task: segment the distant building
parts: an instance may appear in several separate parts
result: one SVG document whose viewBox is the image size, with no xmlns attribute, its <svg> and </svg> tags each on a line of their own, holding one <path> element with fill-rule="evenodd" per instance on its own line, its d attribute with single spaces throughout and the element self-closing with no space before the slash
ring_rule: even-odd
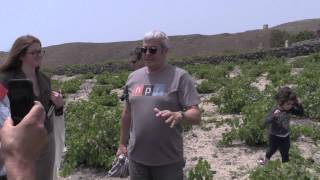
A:
<svg viewBox="0 0 320 180">
<path fill-rule="evenodd" d="M 263 30 L 268 30 L 268 24 L 264 24 L 263 26 Z"/>
</svg>

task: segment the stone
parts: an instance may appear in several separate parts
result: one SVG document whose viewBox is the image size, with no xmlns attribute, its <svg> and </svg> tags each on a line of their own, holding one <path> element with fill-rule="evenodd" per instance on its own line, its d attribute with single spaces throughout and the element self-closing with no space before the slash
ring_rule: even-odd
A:
<svg viewBox="0 0 320 180">
<path fill-rule="evenodd" d="M 312 157 L 312 158 L 314 161 L 314 163 L 320 166 L 320 151 L 316 152 Z"/>
<path fill-rule="evenodd" d="M 193 157 L 192 156 L 191 161 L 197 161 L 198 159 L 198 157 Z"/>
</svg>

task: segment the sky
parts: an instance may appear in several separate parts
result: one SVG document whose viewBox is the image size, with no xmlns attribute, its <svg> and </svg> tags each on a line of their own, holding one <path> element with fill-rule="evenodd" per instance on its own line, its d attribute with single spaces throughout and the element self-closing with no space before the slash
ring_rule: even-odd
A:
<svg viewBox="0 0 320 180">
<path fill-rule="evenodd" d="M 138 0 L 25 0 L 2 0 L 0 3 L 0 51 L 8 51 L 16 38 L 23 35 L 30 34 L 39 38 L 42 42 L 42 46 L 47 46 L 73 42 L 110 42 L 138 40 L 142 39 L 145 33 L 151 30 L 162 30 L 168 35 L 179 35 L 196 34 L 211 35 L 223 33 L 233 33 L 262 28 L 263 24 L 268 24 L 270 27 L 292 21 L 306 19 L 320 18 L 320 0 L 160 0 L 156 1 Z"/>
</svg>

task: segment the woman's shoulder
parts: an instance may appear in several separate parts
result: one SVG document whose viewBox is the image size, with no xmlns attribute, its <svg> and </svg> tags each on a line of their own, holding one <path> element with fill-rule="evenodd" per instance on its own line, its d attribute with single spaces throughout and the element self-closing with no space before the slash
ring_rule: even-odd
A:
<svg viewBox="0 0 320 180">
<path fill-rule="evenodd" d="M 4 72 L 0 72 L 0 83 L 7 87 L 9 80 L 13 79 L 15 76 L 16 72 L 14 71 L 6 71 Z"/>
<path fill-rule="evenodd" d="M 1 77 L 5 78 L 9 78 L 14 76 L 14 75 L 18 73 L 15 71 L 11 71 L 13 70 L 9 71 L 0 72 L 1 76 Z"/>
<path fill-rule="evenodd" d="M 40 71 L 38 73 L 39 78 L 47 82 L 48 83 L 50 83 L 50 78 L 44 73 Z"/>
</svg>

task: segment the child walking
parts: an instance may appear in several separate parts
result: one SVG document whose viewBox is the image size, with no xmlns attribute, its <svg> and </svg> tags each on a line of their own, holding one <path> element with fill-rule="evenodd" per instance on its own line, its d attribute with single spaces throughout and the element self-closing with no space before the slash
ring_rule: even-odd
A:
<svg viewBox="0 0 320 180">
<path fill-rule="evenodd" d="M 269 146 L 264 161 L 261 161 L 261 164 L 264 164 L 269 161 L 273 154 L 279 149 L 282 158 L 282 162 L 289 162 L 290 135 L 290 131 L 289 127 L 290 119 L 291 114 L 301 116 L 304 114 L 304 109 L 300 102 L 299 102 L 295 92 L 291 88 L 287 87 L 280 88 L 275 96 L 275 100 L 276 100 L 278 104 L 268 115 L 265 120 L 265 123 L 270 125 L 268 133 L 269 135 Z"/>
</svg>

